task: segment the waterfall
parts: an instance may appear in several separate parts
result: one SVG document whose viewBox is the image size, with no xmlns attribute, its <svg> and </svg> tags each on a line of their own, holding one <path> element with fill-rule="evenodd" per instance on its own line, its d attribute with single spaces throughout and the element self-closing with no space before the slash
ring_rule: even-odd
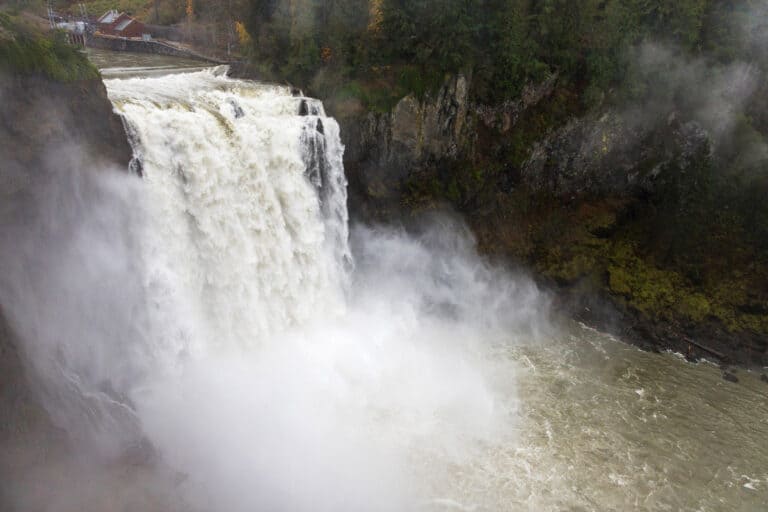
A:
<svg viewBox="0 0 768 512">
<path fill-rule="evenodd" d="M 179 506 L 167 510 L 250 512 L 254 510 L 331 512 L 424 510 L 449 494 L 458 467 L 466 467 L 485 445 L 507 439 L 516 407 L 512 367 L 493 346 L 514 337 L 536 336 L 546 304 L 531 281 L 514 279 L 477 258 L 471 236 L 462 224 L 440 217 L 418 240 L 398 231 L 358 228 L 349 234 L 340 128 L 317 100 L 295 95 L 289 88 L 227 78 L 220 67 L 195 72 L 104 80 L 115 109 L 122 117 L 134 152 L 131 173 L 82 167 L 81 173 L 58 173 L 35 189 L 34 216 L 20 209 L 4 250 L 2 296 L 47 410 L 88 458 L 93 447 L 105 469 L 128 465 L 157 483 L 155 489 Z M 123 496 L 128 501 L 147 492 L 143 486 Z M 73 473 L 73 482 L 88 481 L 89 471 Z M 98 506 L 84 505 L 77 510 L 101 510 Z M 353 266 L 349 238 L 356 254 Z"/>
<path fill-rule="evenodd" d="M 340 308 L 351 257 L 348 245 L 346 191 L 339 127 L 334 119 L 326 117 L 319 101 L 292 95 L 290 88 L 226 78 L 223 68 L 214 68 L 194 73 L 105 81 L 111 99 L 126 122 L 135 157 L 133 167 L 140 170 L 147 187 L 145 202 L 149 219 L 144 254 L 150 315 L 157 341 L 170 356 L 205 349 L 206 345 L 238 347 L 259 345 L 268 335 Z"/>
</svg>

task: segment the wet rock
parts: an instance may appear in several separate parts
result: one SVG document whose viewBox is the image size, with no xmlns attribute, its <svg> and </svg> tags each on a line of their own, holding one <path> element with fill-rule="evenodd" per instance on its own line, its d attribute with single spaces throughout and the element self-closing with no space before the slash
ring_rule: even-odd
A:
<svg viewBox="0 0 768 512">
<path fill-rule="evenodd" d="M 693 363 L 697 363 L 701 360 L 700 359 L 696 354 L 692 353 L 688 353 L 687 355 L 686 353 L 685 359 L 689 362 Z"/>
<path fill-rule="evenodd" d="M 572 120 L 533 145 L 531 154 L 521 170 L 521 178 L 531 189 L 559 194 L 624 194 L 630 192 L 651 192 L 678 169 L 684 170 L 711 154 L 711 143 L 708 133 L 695 122 L 679 123 L 666 127 L 633 124 L 624 113 L 609 111 L 600 115 L 594 114 Z"/>
<path fill-rule="evenodd" d="M 768 383 L 768 375 L 767 375 L 764 373 L 762 373 L 760 377 L 760 380 L 764 382 Z"/>
<path fill-rule="evenodd" d="M 236 119 L 242 118 L 245 114 L 242 108 L 238 105 L 236 101 L 232 99 L 229 100 L 231 107 L 232 105 L 234 115 Z"/>
<path fill-rule="evenodd" d="M 143 161 L 139 158 L 135 158 L 130 161 L 129 166 L 129 171 L 134 174 L 140 177 L 143 177 Z"/>
<path fill-rule="evenodd" d="M 762 367 L 768 359 L 768 343 L 762 333 L 728 329 L 712 314 L 714 301 L 702 287 L 702 278 L 679 272 L 675 265 L 648 256 L 636 246 L 646 244 L 646 240 L 635 240 L 625 226 L 639 226 L 644 234 L 650 226 L 643 220 L 657 214 L 657 193 L 678 189 L 680 204 L 694 204 L 699 188 L 679 185 L 689 182 L 699 169 L 708 169 L 713 146 L 710 134 L 698 123 L 673 110 L 652 119 L 607 106 L 582 115 L 551 114 L 548 99 L 562 101 L 556 75 L 536 85 L 525 86 L 521 97 L 494 105 L 477 104 L 467 91 L 472 76 L 447 79 L 441 89 L 418 98 L 414 93 L 401 99 L 390 112 L 350 110 L 339 118 L 346 145 L 344 161 L 349 183 L 349 205 L 351 217 L 376 222 L 409 224 L 421 212 L 448 206 L 466 216 L 479 241 L 480 251 L 518 262 L 530 262 L 539 278 L 557 294 L 572 292 L 581 280 L 588 280 L 590 289 L 579 296 L 602 294 L 621 314 L 598 316 L 584 308 L 567 308 L 587 324 L 610 331 L 646 350 L 670 349 L 685 354 L 692 363 L 702 358 L 727 362 L 721 371 L 732 376 L 731 365 Z M 736 315 L 761 316 L 768 308 L 760 294 L 741 299 Z M 683 313 L 669 312 L 663 302 L 672 297 Z M 528 134 L 526 121 L 531 117 L 542 125 Z M 740 284 L 722 297 L 742 296 Z M 701 342 L 687 347 L 686 335 Z M 569 244 L 552 243 L 567 234 Z"/>
<path fill-rule="evenodd" d="M 31 176 L 46 172 L 63 172 L 62 158 L 50 158 L 59 151 L 66 156 L 72 155 L 96 168 L 118 168 L 128 171 L 132 153 L 121 118 L 114 112 L 103 83 L 98 79 L 68 82 L 59 82 L 40 75 L 16 76 L 2 74 L 0 78 L 0 174 L 0 184 L 15 171 Z"/>
<path fill-rule="evenodd" d="M 447 79 L 439 90 L 427 94 L 422 99 L 411 93 L 399 100 L 390 112 L 369 112 L 363 116 L 355 115 L 338 117 L 342 132 L 346 134 L 344 162 L 350 185 L 350 208 L 352 215 L 370 218 L 382 216 L 391 220 L 403 209 L 399 207 L 404 190 L 404 185 L 408 180 L 433 168 L 437 162 L 456 160 L 461 155 L 471 155 L 476 135 L 474 115 L 470 115 L 470 80 L 461 74 Z"/>
<path fill-rule="evenodd" d="M 554 73 L 540 83 L 530 83 L 525 85 L 519 98 L 507 101 L 497 105 L 475 105 L 473 109 L 476 116 L 484 125 L 503 133 L 507 132 L 516 125 L 521 115 L 528 109 L 536 105 L 545 98 L 552 94 L 559 77 L 558 73 Z"/>
<path fill-rule="evenodd" d="M 736 383 L 740 382 L 737 376 L 730 372 L 724 372 L 722 376 L 724 380 L 735 383 Z"/>
</svg>

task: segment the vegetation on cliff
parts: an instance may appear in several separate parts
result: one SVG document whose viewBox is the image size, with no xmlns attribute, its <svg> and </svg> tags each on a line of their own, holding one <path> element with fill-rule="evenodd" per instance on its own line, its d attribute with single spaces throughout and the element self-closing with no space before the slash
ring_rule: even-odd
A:
<svg viewBox="0 0 768 512">
<path fill-rule="evenodd" d="M 393 100 L 411 91 L 422 91 L 439 86 L 445 73 L 463 72 L 474 75 L 474 93 L 479 100 L 493 103 L 517 96 L 526 82 L 538 80 L 556 70 L 568 87 L 577 89 L 585 105 L 593 105 L 626 79 L 632 64 L 626 49 L 648 38 L 676 44 L 682 51 L 697 53 L 706 50 L 724 61 L 751 50 L 739 35 L 740 25 L 733 21 L 749 14 L 750 2 L 737 3 L 718 0 L 688 0 L 677 2 L 638 0 L 341 0 L 333 2 L 313 0 L 252 0 L 245 22 L 254 42 L 252 53 L 263 70 L 305 86 L 314 80 L 314 86 L 328 97 L 329 89 L 344 89 L 350 80 L 358 84 L 347 92 L 363 92 L 375 100 L 377 93 Z"/>
<path fill-rule="evenodd" d="M 45 34 L 38 30 L 30 23 L 18 16 L 14 16 L 7 12 L 0 11 L 0 69 L 14 74 L 39 74 L 63 82 L 97 78 L 99 75 L 97 70 L 84 55 L 68 44 L 63 33 L 56 31 Z"/>
</svg>

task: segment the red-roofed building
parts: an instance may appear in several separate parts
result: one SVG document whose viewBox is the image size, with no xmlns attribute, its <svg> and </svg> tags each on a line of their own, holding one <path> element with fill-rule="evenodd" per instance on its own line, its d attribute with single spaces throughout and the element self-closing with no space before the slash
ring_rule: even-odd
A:
<svg viewBox="0 0 768 512">
<path fill-rule="evenodd" d="M 143 36 L 147 31 L 144 24 L 133 18 L 125 13 L 119 13 L 112 9 L 100 17 L 97 22 L 98 29 L 100 33 L 113 36 L 131 38 L 138 38 Z"/>
</svg>

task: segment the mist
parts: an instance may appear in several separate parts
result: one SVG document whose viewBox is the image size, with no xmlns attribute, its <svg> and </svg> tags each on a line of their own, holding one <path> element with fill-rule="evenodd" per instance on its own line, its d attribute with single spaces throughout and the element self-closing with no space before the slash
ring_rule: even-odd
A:
<svg viewBox="0 0 768 512">
<path fill-rule="evenodd" d="M 219 100 L 201 99 L 194 109 L 164 110 L 141 98 L 124 105 L 145 170 L 145 179 L 85 162 L 75 146 L 51 152 L 52 166 L 72 171 L 41 174 L 3 206 L 0 297 L 35 392 L 51 419 L 55 440 L 42 435 L 8 453 L 2 465 L 10 467 L 3 498 L 15 510 L 103 510 L 106 502 L 119 509 L 164 510 L 295 511 L 410 510 L 431 507 L 450 491 L 453 469 L 475 460 L 487 445 L 514 438 L 518 406 L 515 380 L 516 366 L 504 351 L 515 344 L 540 339 L 552 333 L 548 298 L 529 278 L 510 273 L 479 258 L 469 229 L 448 213 L 426 220 L 414 234 L 390 228 L 356 226 L 350 237 L 355 270 L 340 260 L 338 210 L 321 206 L 319 196 L 332 205 L 346 196 L 339 186 L 322 196 L 306 175 L 300 142 L 306 121 L 295 117 L 291 92 L 251 85 L 254 91 L 234 97 L 247 115 L 237 119 L 223 88 L 231 80 L 208 72 L 166 79 L 158 94 L 168 95 L 175 83 L 182 99 L 189 84 Z M 324 119 L 329 158 L 323 165 L 324 180 L 340 169 L 338 134 L 331 118 Z M 189 130 L 203 129 L 206 136 L 190 138 Z M 216 156 L 223 146 L 231 162 Z M 111 86 L 135 87 L 129 81 Z M 265 108 L 279 111 L 264 117 Z"/>
<path fill-rule="evenodd" d="M 189 363 L 180 375 L 147 384 L 134 395 L 145 432 L 169 464 L 186 476 L 181 486 L 190 502 L 224 510 L 408 510 L 417 508 L 430 494 L 430 486 L 440 487 L 448 467 L 470 462 L 484 443 L 507 436 L 515 420 L 514 365 L 494 355 L 500 348 L 545 332 L 547 300 L 529 280 L 513 278 L 479 260 L 463 227 L 431 225 L 423 239 L 414 239 L 401 232 L 357 227 L 352 235 L 357 264 L 347 311 L 338 317 L 321 319 L 273 336 L 262 351 L 219 354 Z"/>
<path fill-rule="evenodd" d="M 447 216 L 433 220 L 418 239 L 396 230 L 358 226 L 352 234 L 356 265 L 346 312 L 271 335 L 257 351 L 230 350 L 191 357 L 170 375 L 142 362 L 145 301 L 128 241 L 135 233 L 137 180 L 111 171 L 87 177 L 90 187 L 51 185 L 39 204 L 56 205 L 56 212 L 42 212 L 24 230 L 38 235 L 17 244 L 6 243 L 3 261 L 13 268 L 11 282 L 3 282 L 3 302 L 14 306 L 6 311 L 20 339 L 38 391 L 54 422 L 67 433 L 77 455 L 45 469 L 41 466 L 28 469 L 25 477 L 49 482 L 62 509 L 98 510 L 98 503 L 119 488 L 126 504 L 146 502 L 145 493 L 174 497 L 191 510 L 411 510 L 425 504 L 433 485 L 438 489 L 450 466 L 470 462 L 484 443 L 508 436 L 516 414 L 514 364 L 494 355 L 500 348 L 544 335 L 550 328 L 546 318 L 548 299 L 526 278 L 514 277 L 480 260 L 466 228 Z M 97 479 L 100 491 L 76 496 L 66 489 Z M 99 468 L 125 465 L 140 475 L 129 480 Z M 38 502 L 32 494 L 15 498 L 22 509 Z"/>
<path fill-rule="evenodd" d="M 26 174 L 27 181 L 3 202 L 0 269 L 0 298 L 10 327 L 23 342 L 21 348 L 39 395 L 55 423 L 98 451 L 124 450 L 123 441 L 115 443 L 116 428 L 108 428 L 109 438 L 99 441 L 106 418 L 122 415 L 121 395 L 139 370 L 133 363 L 131 342 L 142 336 L 142 295 L 130 226 L 140 222 L 140 216 L 133 208 L 139 184 L 137 179 L 115 169 L 94 169 L 73 147 L 58 147 L 48 154 L 49 168 L 62 170 Z M 121 421 L 121 428 L 131 429 L 129 421 Z M 102 408 L 113 409 L 107 414 Z"/>
<path fill-rule="evenodd" d="M 624 123 L 631 129 L 649 130 L 662 124 L 693 122 L 704 129 L 709 140 L 714 156 L 728 160 L 738 159 L 738 169 L 746 169 L 768 158 L 768 145 L 754 127 L 750 111 L 765 91 L 768 56 L 765 44 L 765 28 L 768 23 L 768 3 L 759 1 L 724 12 L 725 19 L 719 20 L 723 32 L 720 50 L 716 47 L 718 40 L 713 41 L 715 48 L 700 48 L 694 53 L 668 41 L 649 39 L 629 50 L 628 59 L 629 65 L 627 81 L 631 99 L 616 106 Z"/>
</svg>

